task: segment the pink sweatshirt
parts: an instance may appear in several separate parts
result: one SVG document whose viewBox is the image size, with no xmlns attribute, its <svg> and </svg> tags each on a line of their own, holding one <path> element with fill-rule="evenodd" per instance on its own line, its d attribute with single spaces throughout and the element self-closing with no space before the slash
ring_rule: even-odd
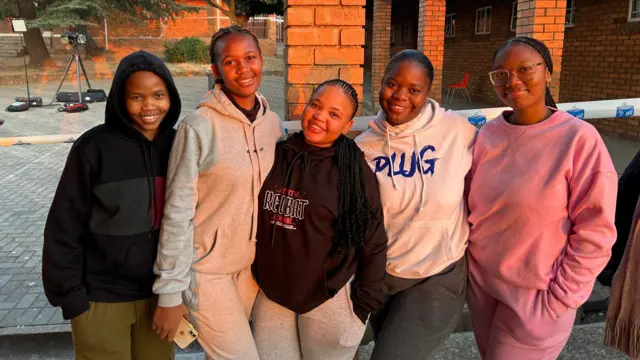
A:
<svg viewBox="0 0 640 360">
<path fill-rule="evenodd" d="M 617 185 L 617 175 L 609 154 L 600 136 L 593 126 L 562 111 L 556 111 L 551 117 L 540 123 L 528 126 L 511 125 L 501 116 L 485 125 L 479 133 L 474 151 L 469 201 L 471 229 L 469 251 L 473 261 L 484 273 L 514 286 L 550 291 L 549 306 L 558 314 L 569 308 L 576 309 L 587 300 L 592 290 L 596 277 L 608 261 L 616 235 L 614 220 Z"/>
</svg>

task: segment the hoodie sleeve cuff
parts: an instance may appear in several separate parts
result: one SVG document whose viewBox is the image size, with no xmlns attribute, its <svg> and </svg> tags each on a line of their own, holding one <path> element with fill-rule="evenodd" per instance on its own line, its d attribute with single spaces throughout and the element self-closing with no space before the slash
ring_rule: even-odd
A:
<svg viewBox="0 0 640 360">
<path fill-rule="evenodd" d="M 182 294 L 183 293 L 169 293 L 165 294 L 159 294 L 158 301 L 158 306 L 163 307 L 173 307 L 181 305 L 183 303 Z"/>
<path fill-rule="evenodd" d="M 89 307 L 89 302 L 86 293 L 82 291 L 69 299 L 65 304 L 61 306 L 62 310 L 63 319 L 68 320 L 72 319 L 88 311 Z"/>
<path fill-rule="evenodd" d="M 367 310 L 360 306 L 355 303 L 353 303 L 353 310 L 355 314 L 360 320 L 362 323 L 366 325 L 370 314 Z"/>
</svg>

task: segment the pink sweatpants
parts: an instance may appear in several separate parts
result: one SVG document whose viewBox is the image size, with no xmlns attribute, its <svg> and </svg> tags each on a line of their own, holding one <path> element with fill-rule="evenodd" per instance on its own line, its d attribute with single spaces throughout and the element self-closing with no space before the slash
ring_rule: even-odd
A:
<svg viewBox="0 0 640 360">
<path fill-rule="evenodd" d="M 543 290 L 521 288 L 502 282 L 494 277 L 483 272 L 471 256 L 469 256 L 469 273 L 468 304 L 471 314 L 475 337 L 482 360 L 556 360 L 568 339 L 575 321 L 576 309 L 570 309 L 562 314 L 555 314 L 547 305 L 548 292 Z"/>
</svg>

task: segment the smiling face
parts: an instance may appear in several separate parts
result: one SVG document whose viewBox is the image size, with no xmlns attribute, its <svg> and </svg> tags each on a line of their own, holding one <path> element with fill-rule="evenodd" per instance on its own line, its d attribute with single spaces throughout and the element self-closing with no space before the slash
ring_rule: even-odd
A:
<svg viewBox="0 0 640 360">
<path fill-rule="evenodd" d="M 508 46 L 496 55 L 493 70 L 506 70 L 510 72 L 509 78 L 504 85 L 496 85 L 495 90 L 498 97 L 503 103 L 517 111 L 536 106 L 545 106 L 545 96 L 547 84 L 551 82 L 551 75 L 547 69 L 543 58 L 535 49 L 525 44 L 513 44 Z"/>
<path fill-rule="evenodd" d="M 302 129 L 306 142 L 314 146 L 321 147 L 330 147 L 340 135 L 347 133 L 353 124 L 353 118 L 354 106 L 351 99 L 340 87 L 333 85 L 326 85 L 316 90 L 313 94 L 306 106 L 303 112 Z"/>
<path fill-rule="evenodd" d="M 151 140 L 157 135 L 160 125 L 170 108 L 170 97 L 165 82 L 157 75 L 152 72 L 146 71 L 138 71 L 131 75 L 127 80 L 125 86 L 125 102 L 126 108 L 133 122 L 133 126 L 141 132 L 146 137 Z"/>
<path fill-rule="evenodd" d="M 225 87 L 238 103 L 247 109 L 252 108 L 255 97 L 261 82 L 263 63 L 263 59 L 257 43 L 250 34 L 242 33 L 232 33 L 225 36 L 218 41 L 215 46 L 216 56 L 216 63 L 211 66 L 213 74 L 224 81 Z"/>
<path fill-rule="evenodd" d="M 379 103 L 386 116 L 387 120 L 391 125 L 396 126 L 404 124 L 417 117 L 426 104 L 431 84 L 428 77 L 427 71 L 422 65 L 415 61 L 407 60 L 399 63 L 385 74 L 379 94 Z"/>
</svg>

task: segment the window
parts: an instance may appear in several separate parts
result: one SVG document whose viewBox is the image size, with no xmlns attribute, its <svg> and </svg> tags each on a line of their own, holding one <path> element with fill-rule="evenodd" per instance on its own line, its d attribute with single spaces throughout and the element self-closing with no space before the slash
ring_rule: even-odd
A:
<svg viewBox="0 0 640 360">
<path fill-rule="evenodd" d="M 475 34 L 489 34 L 491 31 L 491 16 L 492 6 L 480 8 L 476 10 L 476 19 Z"/>
<path fill-rule="evenodd" d="M 445 37 L 454 37 L 455 35 L 455 19 L 456 15 L 457 14 L 453 13 L 451 14 L 447 14 L 445 20 Z"/>
<path fill-rule="evenodd" d="M 566 14 L 565 27 L 573 27 L 575 24 L 576 4 L 576 0 L 567 0 L 566 5 Z"/>
<path fill-rule="evenodd" d="M 515 33 L 517 26 L 518 12 L 517 7 L 518 9 L 518 1 L 514 1 L 512 5 L 512 9 L 511 20 L 510 30 Z"/>
<path fill-rule="evenodd" d="M 390 45 L 395 45 L 395 25 L 392 25 L 390 29 Z"/>
<path fill-rule="evenodd" d="M 411 23 L 404 23 L 403 30 L 403 44 L 410 44 L 412 41 L 412 28 Z"/>
<path fill-rule="evenodd" d="M 630 0 L 629 13 L 629 21 L 640 21 L 640 0 Z"/>
</svg>

